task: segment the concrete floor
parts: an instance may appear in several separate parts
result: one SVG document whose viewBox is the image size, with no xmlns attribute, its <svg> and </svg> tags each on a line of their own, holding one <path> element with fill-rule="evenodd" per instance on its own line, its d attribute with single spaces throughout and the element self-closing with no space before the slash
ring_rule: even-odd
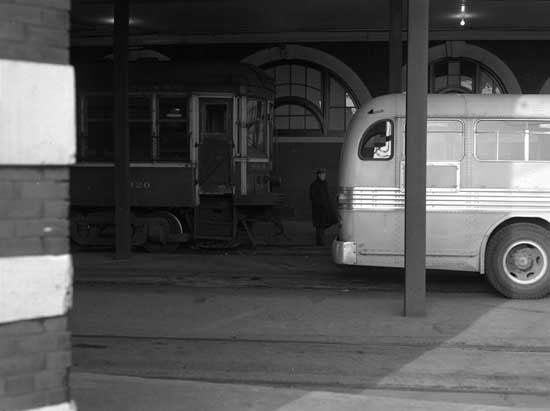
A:
<svg viewBox="0 0 550 411">
<path fill-rule="evenodd" d="M 239 253 L 182 253 L 175 255 L 135 255 L 130 262 L 115 262 L 106 254 L 75 255 L 75 303 L 71 318 L 74 369 L 72 390 L 81 410 L 104 409 L 282 410 L 315 409 L 486 409 L 490 406 L 549 409 L 550 405 L 550 300 L 518 301 L 503 299 L 490 290 L 480 276 L 464 273 L 431 273 L 428 284 L 427 317 L 417 318 L 402 317 L 401 270 L 343 270 L 333 265 L 324 250 L 270 250 L 250 255 Z M 138 408 L 147 404 L 159 405 L 155 408 Z"/>
<path fill-rule="evenodd" d="M 366 390 L 356 394 L 338 392 L 255 385 L 215 383 L 200 381 L 165 380 L 83 373 L 74 373 L 71 378 L 71 385 L 80 411 L 115 410 L 149 411 L 153 410 L 248 411 L 355 411 L 378 410 L 443 411 L 473 411 L 548 410 L 549 397 L 526 396 L 503 394 L 484 394 L 391 390 Z"/>
</svg>

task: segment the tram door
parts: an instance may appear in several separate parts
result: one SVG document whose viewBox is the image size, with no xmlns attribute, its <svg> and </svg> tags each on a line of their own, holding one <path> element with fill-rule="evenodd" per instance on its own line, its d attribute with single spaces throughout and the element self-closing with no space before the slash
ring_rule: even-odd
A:
<svg viewBox="0 0 550 411">
<path fill-rule="evenodd" d="M 231 157 L 233 148 L 232 121 L 232 99 L 218 98 L 201 98 L 199 104 L 200 108 L 199 151 L 199 176 L 200 192 L 206 194 L 216 194 L 231 193 Z"/>
<path fill-rule="evenodd" d="M 233 205 L 231 171 L 233 144 L 233 100 L 228 98 L 199 98 L 199 135 L 198 158 L 198 175 L 200 199 L 200 205 L 197 210 L 195 232 L 196 238 L 230 241 L 234 239 L 236 228 L 236 218 Z"/>
</svg>

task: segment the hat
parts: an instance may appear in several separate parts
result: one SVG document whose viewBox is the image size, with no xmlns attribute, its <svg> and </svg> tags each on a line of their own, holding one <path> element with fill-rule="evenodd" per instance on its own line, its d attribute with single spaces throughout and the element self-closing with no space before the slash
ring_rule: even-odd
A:
<svg viewBox="0 0 550 411">
<path fill-rule="evenodd" d="M 324 168 L 317 168 L 316 170 L 316 174 L 326 173 L 326 169 Z"/>
</svg>

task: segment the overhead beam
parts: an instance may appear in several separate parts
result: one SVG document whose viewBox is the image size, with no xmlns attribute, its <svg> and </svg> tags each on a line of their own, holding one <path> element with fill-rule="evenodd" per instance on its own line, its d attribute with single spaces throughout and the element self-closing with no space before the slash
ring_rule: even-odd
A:
<svg viewBox="0 0 550 411">
<path fill-rule="evenodd" d="M 114 180 L 115 216 L 115 259 L 128 259 L 130 255 L 131 244 L 130 229 L 130 201 L 129 182 L 130 178 L 129 157 L 128 105 L 128 42 L 129 20 L 129 0 L 115 0 L 114 9 L 114 120 L 114 145 L 115 157 Z"/>
<path fill-rule="evenodd" d="M 388 31 L 372 30 L 351 30 L 349 31 L 329 31 L 258 33 L 226 34 L 215 34 L 177 35 L 160 33 L 154 34 L 132 34 L 129 40 L 131 46 L 194 44 L 252 44 L 302 42 L 385 42 L 389 41 L 390 35 Z M 450 30 L 436 30 L 430 31 L 430 39 L 434 41 L 483 40 L 515 40 L 546 41 L 550 40 L 550 30 L 483 30 L 469 29 L 464 31 Z M 104 46 L 109 46 L 113 44 L 112 36 L 104 31 L 81 33 L 73 32 L 71 40 L 71 47 Z M 403 41 L 407 41 L 407 33 L 402 33 Z"/>
<path fill-rule="evenodd" d="M 405 179 L 405 279 L 404 310 L 405 316 L 425 316 L 426 306 L 426 169 L 427 96 L 428 82 L 429 0 L 408 0 L 408 31 L 406 116 Z"/>
</svg>

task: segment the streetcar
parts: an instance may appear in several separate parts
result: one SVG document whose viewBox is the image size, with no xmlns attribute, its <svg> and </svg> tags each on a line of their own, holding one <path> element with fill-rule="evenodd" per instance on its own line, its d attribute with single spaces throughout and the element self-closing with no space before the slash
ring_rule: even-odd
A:
<svg viewBox="0 0 550 411">
<path fill-rule="evenodd" d="M 244 228 L 252 241 L 249 222 L 257 218 L 275 219 L 273 210 L 280 196 L 272 192 L 272 135 L 274 91 L 274 81 L 257 67 L 245 64 L 214 63 L 134 62 L 129 66 L 129 95 L 130 187 L 132 245 L 141 246 L 150 251 L 172 251 L 184 243 L 208 243 L 235 244 L 238 231 Z M 114 217 L 113 70 L 112 64 L 104 63 L 76 66 L 77 102 L 78 115 L 77 162 L 71 169 L 71 240 L 82 247 L 114 245 Z"/>
<path fill-rule="evenodd" d="M 427 128 L 426 201 L 426 267 L 433 269 L 477 271 L 485 275 L 497 291 L 510 298 L 539 298 L 549 294 L 550 285 L 550 96 L 540 95 L 429 95 Z M 405 125 L 405 94 L 381 96 L 364 105 L 354 116 L 343 147 L 340 167 L 338 200 L 340 227 L 338 236 L 333 243 L 333 260 L 340 264 L 404 267 Z"/>
</svg>

